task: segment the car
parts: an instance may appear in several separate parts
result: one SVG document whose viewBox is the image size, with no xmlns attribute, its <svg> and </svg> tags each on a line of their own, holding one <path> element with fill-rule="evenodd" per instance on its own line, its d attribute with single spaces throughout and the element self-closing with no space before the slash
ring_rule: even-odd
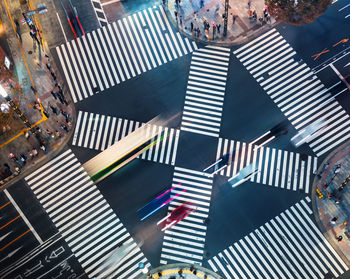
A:
<svg viewBox="0 0 350 279">
<path fill-rule="evenodd" d="M 319 120 L 317 121 L 312 123 L 307 126 L 295 135 L 291 140 L 292 144 L 296 147 L 298 147 L 305 143 L 309 141 L 315 136 L 317 132 L 323 129 L 327 126 L 324 120 Z"/>
<path fill-rule="evenodd" d="M 141 221 L 145 220 L 145 219 L 153 214 L 162 208 L 169 203 L 175 198 L 179 196 L 184 192 L 186 192 L 186 189 L 184 189 L 179 193 L 178 193 L 172 197 L 171 196 L 171 191 L 175 188 L 175 186 L 171 188 L 162 193 L 153 199 L 141 208 L 137 210 L 138 215 Z M 177 186 L 181 185 L 181 183 L 180 182 Z"/>
<path fill-rule="evenodd" d="M 190 214 L 196 210 L 196 206 L 192 203 L 187 201 L 175 209 L 164 218 L 157 222 L 157 226 L 161 227 L 161 231 L 164 231 L 171 228 L 173 226 L 185 218 Z"/>
<path fill-rule="evenodd" d="M 245 182 L 259 172 L 259 170 L 256 162 L 254 165 L 253 162 L 242 169 L 235 175 L 228 180 L 228 182 L 233 186 L 231 187 L 236 187 L 241 184 Z"/>
<path fill-rule="evenodd" d="M 230 153 L 225 153 L 227 154 L 222 155 L 219 159 L 209 166 L 202 171 L 203 172 L 209 177 L 213 177 L 215 174 L 224 169 L 228 166 Z"/>
<path fill-rule="evenodd" d="M 260 147 L 264 145 L 278 137 L 282 135 L 284 135 L 288 133 L 288 129 L 289 125 L 290 125 L 288 120 L 284 120 L 273 127 L 268 131 L 261 136 L 254 140 L 249 144 L 254 145 Z"/>
</svg>

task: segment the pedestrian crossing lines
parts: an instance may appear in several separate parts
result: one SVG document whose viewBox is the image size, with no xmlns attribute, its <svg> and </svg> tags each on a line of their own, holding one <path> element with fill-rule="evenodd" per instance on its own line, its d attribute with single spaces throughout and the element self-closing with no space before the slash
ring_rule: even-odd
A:
<svg viewBox="0 0 350 279">
<path fill-rule="evenodd" d="M 73 136 L 72 145 L 99 150 L 104 150 L 113 144 L 145 124 L 137 121 L 130 120 L 103 115 L 80 111 L 78 113 L 77 122 Z M 164 127 L 155 125 L 150 125 L 146 130 L 146 136 L 152 135 L 156 135 L 149 149 L 143 153 L 140 157 L 142 159 L 161 163 L 174 165 L 175 163 L 180 131 L 173 128 Z"/>
<path fill-rule="evenodd" d="M 220 132 L 221 120 L 228 68 L 230 56 L 230 49 L 221 47 L 210 46 L 205 47 L 193 52 L 190 69 L 183 114 L 181 125 L 181 130 L 211 136 L 218 137 Z"/>
<path fill-rule="evenodd" d="M 317 170 L 317 157 L 308 156 L 304 154 L 286 151 L 268 147 L 259 147 L 243 142 L 219 138 L 217 153 L 217 160 L 224 154 L 230 153 L 228 167 L 220 172 L 221 175 L 225 175 L 231 177 L 233 176 L 246 166 L 252 163 L 258 166 L 259 172 L 250 179 L 254 182 L 295 191 L 302 190 L 306 193 L 309 193 L 314 174 Z"/>
<path fill-rule="evenodd" d="M 188 38 L 183 38 L 179 32 L 174 32 L 167 18 L 164 10 L 162 6 L 156 6 L 131 15 L 86 34 L 86 37 L 82 37 L 71 41 L 56 47 L 58 57 L 74 102 L 80 101 L 98 92 L 100 92 L 135 76 L 178 58 L 191 52 L 197 48 L 195 41 L 191 43 Z"/>
<path fill-rule="evenodd" d="M 324 278 L 326 273 L 330 272 L 336 277 L 342 274 L 349 269 L 333 248 L 318 229 L 310 217 L 313 213 L 310 207 L 311 199 L 307 197 L 285 211 L 224 250 L 207 262 L 215 272 L 222 273 L 226 279 L 237 278 L 241 279 L 256 278 L 288 278 L 292 279 L 313 278 Z"/>
<path fill-rule="evenodd" d="M 276 30 L 272 29 L 256 39 L 246 44 L 233 52 L 236 56 L 292 123 L 298 132 L 302 131 L 305 127 L 318 120 L 325 120 L 327 127 L 320 131 L 307 142 L 318 157 L 324 154 L 350 138 L 350 118 L 330 93 L 331 88 L 326 88 L 312 71 L 302 60 L 296 62 L 296 52 Z"/>
<path fill-rule="evenodd" d="M 160 263 L 163 264 L 178 262 L 182 262 L 201 265 L 202 264 L 207 226 L 205 221 L 208 217 L 211 196 L 211 192 L 213 180 L 205 176 L 204 173 L 175 166 L 172 187 L 176 187 L 171 192 L 172 196 L 174 200 L 170 202 L 168 209 L 169 213 L 187 200 L 196 205 L 196 210 L 189 215 L 184 219 L 169 229 L 165 230 Z M 185 189 L 187 190 L 178 196 L 174 196 Z"/>
<path fill-rule="evenodd" d="M 89 278 L 95 277 L 100 278 L 134 278 L 141 273 L 137 263 L 144 262 L 146 266 L 151 266 L 139 248 L 97 188 L 90 179 L 81 165 L 71 150 L 67 150 L 25 178 L 26 181 L 71 249 Z M 121 243 L 129 244 L 130 252 L 121 260 L 120 264 L 111 263 L 116 249 Z"/>
</svg>

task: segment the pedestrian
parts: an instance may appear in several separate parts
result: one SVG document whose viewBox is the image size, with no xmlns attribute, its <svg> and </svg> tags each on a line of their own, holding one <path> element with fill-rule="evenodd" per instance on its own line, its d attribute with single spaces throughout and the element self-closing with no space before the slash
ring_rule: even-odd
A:
<svg viewBox="0 0 350 279">
<path fill-rule="evenodd" d="M 218 24 L 217 26 L 217 30 L 218 34 L 220 34 L 220 30 L 221 24 Z"/>
<path fill-rule="evenodd" d="M 337 199 L 336 200 L 335 203 L 338 204 L 340 203 L 341 199 L 339 196 L 335 198 Z"/>
<path fill-rule="evenodd" d="M 55 136 L 56 138 L 60 138 L 60 134 L 58 130 L 55 130 Z"/>
<path fill-rule="evenodd" d="M 177 22 L 177 20 L 178 12 L 176 11 L 174 11 L 174 14 Z"/>
<path fill-rule="evenodd" d="M 54 80 L 55 82 L 57 79 L 57 77 L 55 73 L 51 71 L 52 72 L 50 72 L 52 77 Z"/>
<path fill-rule="evenodd" d="M 16 166 L 15 169 L 14 175 L 19 175 L 21 171 L 20 172 L 20 168 Z"/>
<path fill-rule="evenodd" d="M 250 10 L 248 11 L 249 15 L 249 18 L 252 18 L 253 17 L 253 13 L 252 10 Z"/>
<path fill-rule="evenodd" d="M 52 67 L 50 63 L 46 63 L 46 66 L 49 71 L 51 71 Z"/>
<path fill-rule="evenodd" d="M 190 25 L 191 27 L 191 32 L 193 32 L 193 30 L 194 26 L 192 20 Z"/>
<path fill-rule="evenodd" d="M 20 155 L 20 159 L 24 166 L 26 163 L 26 157 L 23 153 L 21 154 Z"/>
<path fill-rule="evenodd" d="M 11 152 L 10 151 L 9 158 L 14 159 L 15 157 L 15 155 Z"/>
<path fill-rule="evenodd" d="M 204 6 L 204 0 L 200 0 L 200 8 L 201 10 Z"/>
<path fill-rule="evenodd" d="M 257 14 L 255 10 L 253 12 L 253 19 L 257 20 L 255 19 L 257 19 Z"/>
<path fill-rule="evenodd" d="M 237 17 L 237 15 L 233 15 L 233 23 L 234 25 Z"/>
<path fill-rule="evenodd" d="M 46 153 L 46 147 L 42 144 L 41 143 L 40 148 L 44 151 L 42 152 Z"/>
<path fill-rule="evenodd" d="M 251 4 L 251 0 L 248 0 L 248 8 L 250 11 Z"/>
<path fill-rule="evenodd" d="M 334 225 L 336 222 L 338 218 L 337 217 L 333 217 L 330 222 L 330 223 Z"/>
<path fill-rule="evenodd" d="M 53 113 L 56 113 L 54 114 L 59 115 L 59 113 L 58 109 L 50 104 L 50 107 Z"/>
<path fill-rule="evenodd" d="M 55 137 L 53 132 L 51 130 L 47 129 L 46 130 L 47 134 L 53 138 Z"/>
<path fill-rule="evenodd" d="M 29 150 L 31 151 L 28 151 L 28 153 L 31 159 L 35 158 L 34 157 L 34 155 L 33 150 Z"/>
<path fill-rule="evenodd" d="M 38 156 L 38 152 L 36 148 L 33 148 L 32 151 L 33 157 L 34 157 Z"/>
<path fill-rule="evenodd" d="M 56 101 L 57 99 L 57 93 L 56 93 L 52 91 L 51 90 L 51 94 Z"/>
<path fill-rule="evenodd" d="M 340 235 L 338 236 L 336 236 L 336 238 L 338 241 L 338 242 L 342 241 L 343 237 Z"/>
<path fill-rule="evenodd" d="M 182 28 L 182 16 L 180 14 L 180 25 Z"/>
<path fill-rule="evenodd" d="M 341 166 L 341 164 L 338 164 L 336 167 L 335 171 L 334 172 L 335 174 L 339 173 Z"/>
</svg>

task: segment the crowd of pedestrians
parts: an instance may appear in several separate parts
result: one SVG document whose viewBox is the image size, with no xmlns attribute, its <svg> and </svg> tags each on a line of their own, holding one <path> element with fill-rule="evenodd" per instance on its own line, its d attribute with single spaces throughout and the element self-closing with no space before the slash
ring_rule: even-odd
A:
<svg viewBox="0 0 350 279">
<path fill-rule="evenodd" d="M 51 100 L 48 101 L 46 109 L 39 99 L 33 102 L 32 108 L 41 112 L 43 108 L 44 115 L 49 118 L 52 117 L 57 121 L 50 121 L 51 125 L 43 131 L 39 125 L 25 132 L 24 135 L 30 147 L 23 150 L 12 151 L 8 156 L 9 161 L 3 164 L 2 168 L 0 168 L 0 180 L 2 181 L 11 176 L 18 176 L 27 163 L 33 161 L 41 154 L 43 155 L 47 153 L 50 148 L 50 143 L 68 134 L 72 125 L 72 117 L 66 110 L 69 103 L 63 90 L 57 79 L 57 77 L 51 65 L 49 56 L 45 54 L 46 68 L 50 73 L 54 86 L 54 90 L 51 91 Z"/>
</svg>

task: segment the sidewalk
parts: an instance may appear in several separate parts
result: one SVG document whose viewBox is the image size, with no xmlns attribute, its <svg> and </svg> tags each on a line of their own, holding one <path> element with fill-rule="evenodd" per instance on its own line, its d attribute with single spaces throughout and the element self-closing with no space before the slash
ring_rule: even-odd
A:
<svg viewBox="0 0 350 279">
<path fill-rule="evenodd" d="M 313 193 L 313 207 L 318 226 L 330 243 L 337 251 L 340 255 L 343 254 L 343 259 L 349 267 L 350 263 L 350 181 L 345 179 L 350 178 L 350 141 L 340 147 L 329 155 L 324 161 L 320 167 L 314 182 Z M 339 241 L 335 238 L 340 236 L 343 238 Z M 342 184 L 346 186 L 339 189 Z M 335 216 L 336 218 L 332 221 Z"/>
<path fill-rule="evenodd" d="M 264 0 L 251 0 L 250 9 L 248 6 L 248 0 L 229 0 L 227 36 L 223 38 L 224 24 L 223 15 L 225 11 L 225 0 L 179 0 L 179 5 L 175 4 L 177 0 L 166 0 L 166 9 L 175 26 L 183 33 L 197 41 L 208 42 L 213 42 L 222 45 L 231 45 L 240 44 L 255 37 L 276 25 L 276 20 L 270 17 L 267 23 L 265 20 L 264 13 L 265 7 Z M 252 12 L 256 11 L 257 20 L 249 16 L 249 10 Z M 205 22 L 209 23 L 209 32 L 205 33 Z M 199 33 L 195 31 L 199 27 Z M 259 17 L 264 20 L 259 21 Z"/>
<path fill-rule="evenodd" d="M 30 9 L 28 5 L 21 6 L 19 1 L 2 1 L 1 3 L 1 9 L 0 14 L 6 29 L 6 33 L 7 41 L 11 50 L 15 73 L 14 84 L 20 85 L 23 91 L 22 96 L 19 98 L 11 92 L 9 87 L 5 88 L 11 98 L 20 102 L 19 106 L 22 112 L 32 125 L 41 120 L 43 121 L 34 128 L 39 127 L 41 137 L 45 142 L 46 151 L 40 150 L 40 142 L 36 136 L 29 132 L 29 139 L 26 138 L 24 133 L 9 143 L 4 142 L 0 142 L 1 147 L 0 154 L 0 190 L 12 184 L 35 169 L 58 153 L 60 149 L 64 147 L 73 131 L 75 118 L 74 106 L 68 93 L 63 89 L 68 105 L 62 103 L 51 95 L 51 91 L 57 92 L 58 88 L 46 64 L 50 63 L 52 67 L 52 71 L 56 74 L 58 84 L 62 84 L 59 73 L 54 64 L 55 63 L 44 55 L 51 56 L 45 42 L 45 34 L 42 34 L 44 45 L 44 49 L 40 49 L 29 34 L 30 30 L 27 24 L 20 23 L 20 32 L 22 40 L 20 45 L 12 25 L 8 12 L 9 11 L 13 21 L 22 19 L 22 13 Z M 36 100 L 38 102 L 38 97 L 49 119 L 45 120 L 41 111 L 34 108 Z M 26 158 L 26 162 L 17 163 L 9 158 L 9 153 L 13 153 L 19 160 L 22 153 Z M 60 113 L 57 116 L 50 107 L 50 105 L 68 114 L 71 118 L 68 123 L 65 116 Z M 33 149 L 37 149 L 38 155 L 31 158 L 30 154 Z M 47 130 L 54 133 L 57 131 L 60 135 L 51 137 Z M 69 132 L 65 131 L 62 127 L 70 125 Z M 11 172 L 6 170 L 5 163 L 9 165 Z M 34 10 L 38 3 L 31 3 Z M 15 166 L 20 168 L 19 174 L 15 170 Z M 32 90 L 33 84 L 36 92 Z M 1 98 L 1 103 L 6 101 Z M 40 22 L 40 14 L 37 18 Z"/>
</svg>

